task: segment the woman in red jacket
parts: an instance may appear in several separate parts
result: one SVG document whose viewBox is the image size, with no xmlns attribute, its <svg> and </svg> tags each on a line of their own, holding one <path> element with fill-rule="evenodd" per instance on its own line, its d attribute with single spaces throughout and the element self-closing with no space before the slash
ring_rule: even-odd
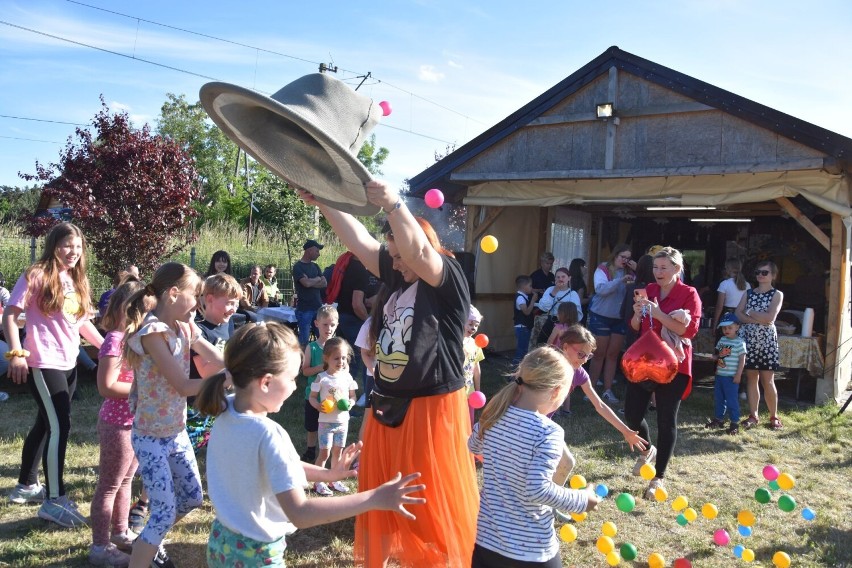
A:
<svg viewBox="0 0 852 568">
<path fill-rule="evenodd" d="M 653 270 L 655 281 L 646 287 L 647 297 L 637 296 L 634 306 L 634 314 L 630 322 L 631 327 L 641 335 L 651 332 L 661 335 L 664 328 L 671 332 L 664 335 L 676 338 L 675 352 L 679 359 L 677 374 L 670 383 L 661 384 L 648 380 L 638 383 L 628 382 L 625 401 L 625 422 L 630 429 L 639 431 L 642 438 L 650 440 L 648 424 L 645 419 L 652 393 L 656 395 L 658 430 L 656 446 L 652 446 L 638 458 L 632 473 L 638 476 L 643 465 L 656 460 L 656 474 L 645 493 L 645 498 L 653 498 L 655 490 L 662 486 L 667 466 L 675 446 L 677 435 L 677 416 L 681 400 L 685 399 L 691 391 L 692 373 L 692 347 L 681 339 L 691 339 L 697 334 L 702 308 L 698 293 L 693 287 L 685 285 L 679 277 L 683 267 L 683 259 L 679 250 L 665 246 L 654 255 Z"/>
</svg>

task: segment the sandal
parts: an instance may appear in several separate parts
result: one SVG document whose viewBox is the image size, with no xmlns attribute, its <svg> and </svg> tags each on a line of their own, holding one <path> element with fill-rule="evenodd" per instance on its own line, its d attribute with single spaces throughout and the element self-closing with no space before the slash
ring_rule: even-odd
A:
<svg viewBox="0 0 852 568">
<path fill-rule="evenodd" d="M 757 417 L 751 414 L 747 419 L 742 421 L 741 424 L 745 429 L 749 429 L 753 427 L 758 425 L 759 422 Z"/>
<path fill-rule="evenodd" d="M 735 422 L 731 422 L 731 423 L 726 433 L 730 435 L 737 435 L 739 432 L 739 425 Z"/>
<path fill-rule="evenodd" d="M 773 430 L 779 430 L 783 428 L 783 424 L 781 422 L 777 417 L 778 416 L 774 416 L 770 418 L 769 423 L 769 428 Z"/>
<path fill-rule="evenodd" d="M 724 421 L 720 420 L 716 418 L 712 418 L 706 422 L 704 427 L 708 429 L 724 428 Z"/>
</svg>

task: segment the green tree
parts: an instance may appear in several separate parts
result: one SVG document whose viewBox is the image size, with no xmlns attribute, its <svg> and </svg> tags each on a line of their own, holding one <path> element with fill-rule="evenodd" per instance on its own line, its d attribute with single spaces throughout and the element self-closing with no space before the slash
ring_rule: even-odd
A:
<svg viewBox="0 0 852 568">
<path fill-rule="evenodd" d="M 130 263 L 138 265 L 143 272 L 149 273 L 162 259 L 175 254 L 191 241 L 191 233 L 186 229 L 197 214 L 192 205 L 198 196 L 198 179 L 191 156 L 171 140 L 152 134 L 147 124 L 140 130 L 133 130 L 126 112 L 111 113 L 101 96 L 102 109 L 92 120 L 94 135 L 88 129 L 76 128 L 76 145 L 70 138 L 57 163 L 44 166 L 36 161 L 36 174 L 21 174 L 25 180 L 44 182 L 43 197 L 57 200 L 72 210 L 73 221 L 80 226 L 96 256 L 96 267 L 103 274 L 110 277 Z M 44 232 L 57 221 L 50 216 L 30 217 L 27 231 L 36 237 Z"/>
</svg>

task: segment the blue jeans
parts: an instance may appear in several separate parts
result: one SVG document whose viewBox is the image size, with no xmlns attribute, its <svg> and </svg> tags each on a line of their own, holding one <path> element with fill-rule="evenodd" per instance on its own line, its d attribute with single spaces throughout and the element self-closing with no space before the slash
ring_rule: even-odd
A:
<svg viewBox="0 0 852 568">
<path fill-rule="evenodd" d="M 531 330 L 525 326 L 515 326 L 514 328 L 516 339 L 516 351 L 512 361 L 512 366 L 517 366 L 527 353 L 529 348 L 529 342 L 531 334 Z"/>
<path fill-rule="evenodd" d="M 312 328 L 314 328 L 314 321 L 316 318 L 317 310 L 296 310 L 295 314 L 297 321 L 299 342 L 302 347 L 305 347 L 309 341 Z"/>
<path fill-rule="evenodd" d="M 714 385 L 715 418 L 719 420 L 723 420 L 727 411 L 729 413 L 731 422 L 735 424 L 739 423 L 740 417 L 740 412 L 738 395 L 739 385 L 734 383 L 732 376 L 724 376 L 716 375 Z"/>
</svg>

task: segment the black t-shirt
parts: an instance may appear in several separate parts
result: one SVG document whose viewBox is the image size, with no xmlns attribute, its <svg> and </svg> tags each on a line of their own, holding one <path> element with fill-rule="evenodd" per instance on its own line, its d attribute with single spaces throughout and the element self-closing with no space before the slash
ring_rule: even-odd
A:
<svg viewBox="0 0 852 568">
<path fill-rule="evenodd" d="M 532 283 L 532 288 L 536 290 L 541 290 L 543 291 L 550 287 L 555 285 L 555 274 L 552 272 L 546 274 L 540 267 L 530 275 Z"/>
<path fill-rule="evenodd" d="M 382 394 L 405 398 L 410 398 L 454 392 L 464 387 L 463 366 L 463 334 L 470 303 L 468 284 L 460 265 L 454 258 L 442 256 L 444 267 L 442 281 L 438 287 L 430 286 L 422 280 L 410 285 L 405 284 L 400 273 L 393 270 L 393 260 L 383 245 L 379 253 L 380 279 L 390 287 L 392 293 L 384 309 L 383 321 L 377 343 L 376 389 Z"/>
<path fill-rule="evenodd" d="M 337 309 L 339 313 L 344 314 L 356 315 L 352 307 L 352 295 L 354 291 L 360 291 L 364 292 L 364 298 L 368 297 L 367 292 L 369 285 L 369 273 L 361 262 L 357 258 L 352 257 L 349 262 L 345 271 L 337 299 Z"/>
<path fill-rule="evenodd" d="M 199 327 L 202 337 L 219 350 L 224 351 L 225 345 L 232 334 L 234 329 L 234 324 L 233 319 L 221 324 L 214 324 L 202 318 L 197 318 L 194 323 Z M 197 353 L 191 350 L 190 364 L 191 362 L 190 375 L 190 379 L 197 379 L 201 378 L 200 374 L 195 364 L 194 357 Z"/>
<path fill-rule="evenodd" d="M 311 262 L 305 263 L 300 260 L 295 263 L 292 272 L 297 298 L 297 310 L 302 311 L 313 311 L 318 309 L 322 304 L 321 289 L 313 287 L 304 287 L 299 281 L 304 275 L 312 279 L 321 275 L 320 267 L 315 263 Z"/>
</svg>

